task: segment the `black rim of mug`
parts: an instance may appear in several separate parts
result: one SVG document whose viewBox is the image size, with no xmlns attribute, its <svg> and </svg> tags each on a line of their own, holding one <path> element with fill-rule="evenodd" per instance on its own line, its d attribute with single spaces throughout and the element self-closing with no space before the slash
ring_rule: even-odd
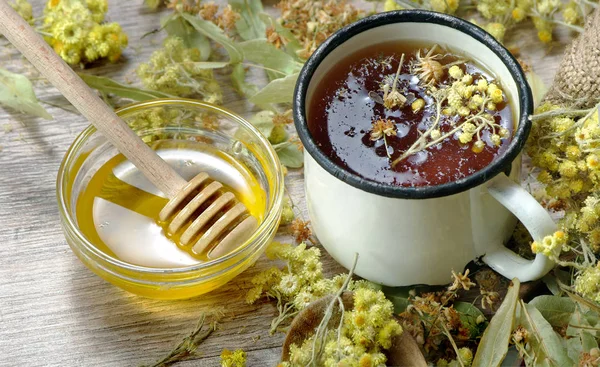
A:
<svg viewBox="0 0 600 367">
<path fill-rule="evenodd" d="M 299 75 L 294 94 L 293 105 L 295 126 L 305 149 L 320 166 L 335 177 L 361 190 L 381 196 L 409 199 L 420 199 L 441 197 L 456 194 L 477 186 L 489 180 L 507 169 L 519 154 L 524 146 L 531 128 L 529 117 L 533 111 L 533 97 L 524 73 L 520 65 L 510 52 L 483 29 L 471 23 L 450 15 L 422 10 L 401 10 L 377 14 L 362 19 L 338 31 L 321 44 L 306 62 Z M 506 151 L 489 165 L 473 174 L 455 181 L 435 186 L 405 187 L 385 184 L 363 178 L 356 174 L 345 170 L 334 162 L 319 149 L 312 137 L 308 127 L 306 115 L 306 96 L 312 76 L 329 53 L 354 36 L 370 29 L 389 24 L 407 22 L 431 23 L 454 28 L 472 37 L 492 50 L 509 70 L 516 84 L 520 106 L 519 122 L 509 146 Z"/>
</svg>

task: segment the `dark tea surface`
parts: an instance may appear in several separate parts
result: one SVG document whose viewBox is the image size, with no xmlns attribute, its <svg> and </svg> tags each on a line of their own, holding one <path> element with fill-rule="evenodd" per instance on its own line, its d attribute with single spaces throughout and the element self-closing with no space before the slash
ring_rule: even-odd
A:
<svg viewBox="0 0 600 367">
<path fill-rule="evenodd" d="M 500 83 L 474 62 L 462 59 L 448 51 L 433 45 L 399 43 L 395 42 L 375 45 L 364 49 L 338 62 L 319 84 L 309 103 L 308 118 L 310 131 L 319 148 L 339 166 L 362 177 L 373 181 L 400 186 L 432 186 L 454 181 L 468 176 L 487 166 L 508 147 L 513 128 L 513 115 Z M 398 72 L 401 59 L 402 65 Z"/>
</svg>

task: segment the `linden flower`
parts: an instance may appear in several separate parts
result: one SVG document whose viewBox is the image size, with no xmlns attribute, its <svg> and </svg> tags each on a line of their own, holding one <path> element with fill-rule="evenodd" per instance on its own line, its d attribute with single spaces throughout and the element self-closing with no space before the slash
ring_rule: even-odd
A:
<svg viewBox="0 0 600 367">
<path fill-rule="evenodd" d="M 531 244 L 531 248 L 534 253 L 542 253 L 546 256 L 552 259 L 557 259 L 560 254 L 561 250 L 566 250 L 566 234 L 562 231 L 556 231 L 553 235 L 544 237 L 541 242 L 535 241 Z"/>
<path fill-rule="evenodd" d="M 405 103 L 407 99 L 401 93 L 394 89 L 388 94 L 383 98 L 385 108 L 390 109 L 394 108 L 395 107 L 402 107 Z"/>
<path fill-rule="evenodd" d="M 442 56 L 438 54 L 433 55 L 436 49 L 437 49 L 437 45 L 434 45 L 428 52 L 425 56 L 421 56 L 421 50 L 418 51 L 416 57 L 416 62 L 414 66 L 413 73 L 426 85 L 432 85 L 436 82 L 440 81 L 445 74 L 443 65 L 437 60 Z"/>
<path fill-rule="evenodd" d="M 576 291 L 580 294 L 588 298 L 597 302 L 600 302 L 600 269 L 598 265 L 593 267 L 589 267 L 583 270 L 579 276 L 575 279 L 574 286 Z"/>
<path fill-rule="evenodd" d="M 396 135 L 397 132 L 396 127 L 391 120 L 385 119 L 379 119 L 372 123 L 372 128 L 370 134 L 370 140 L 375 141 L 382 139 L 385 136 L 391 136 Z"/>
<path fill-rule="evenodd" d="M 246 367 L 246 354 L 243 350 L 239 349 L 233 352 L 226 349 L 224 349 L 221 354 L 220 359 L 221 357 L 221 367 Z"/>
</svg>

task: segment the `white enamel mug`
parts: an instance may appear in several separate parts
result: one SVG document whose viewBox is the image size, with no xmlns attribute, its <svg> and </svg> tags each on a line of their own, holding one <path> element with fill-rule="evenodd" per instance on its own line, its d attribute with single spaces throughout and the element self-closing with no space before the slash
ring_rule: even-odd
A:
<svg viewBox="0 0 600 367">
<path fill-rule="evenodd" d="M 504 247 L 514 228 L 517 216 L 536 240 L 553 233 L 557 227 L 545 209 L 525 190 L 518 184 L 521 164 L 520 154 L 532 125 L 528 118 L 532 111 L 532 96 L 521 67 L 505 48 L 482 29 L 470 23 L 448 15 L 418 10 L 407 10 L 379 14 L 365 18 L 341 30 L 325 41 L 309 59 L 300 74 L 294 96 L 294 116 L 296 128 L 305 148 L 305 184 L 307 204 L 314 233 L 327 251 L 346 268 L 351 267 L 355 253 L 360 254 L 355 274 L 372 281 L 390 286 L 425 284 L 437 285 L 448 283 L 451 270 L 460 271 L 472 260 L 481 256 L 490 267 L 508 278 L 516 277 L 523 282 L 542 278 L 555 264 L 541 254 L 529 262 Z M 368 45 L 401 40 L 418 41 L 446 46 L 480 63 L 499 79 L 514 109 L 516 127 L 508 149 L 488 166 L 468 177 L 443 185 L 420 187 L 398 187 L 367 180 L 338 166 L 318 148 L 310 133 L 307 113 L 312 95 L 321 81 L 338 61 Z"/>
</svg>

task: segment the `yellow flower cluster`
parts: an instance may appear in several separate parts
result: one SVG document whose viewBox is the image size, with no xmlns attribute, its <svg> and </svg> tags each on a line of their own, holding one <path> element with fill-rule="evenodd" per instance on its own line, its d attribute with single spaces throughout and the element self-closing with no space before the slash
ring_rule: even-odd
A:
<svg viewBox="0 0 600 367">
<path fill-rule="evenodd" d="M 221 361 L 221 367 L 246 367 L 246 354 L 243 350 L 239 349 L 232 352 L 231 350 L 224 349 L 220 355 Z"/>
<path fill-rule="evenodd" d="M 564 232 L 559 230 L 552 235 L 547 236 L 543 238 L 541 242 L 535 241 L 531 243 L 531 248 L 534 253 L 541 253 L 553 260 L 557 260 L 559 258 L 561 251 L 568 251 L 569 249 L 567 245 L 567 236 Z"/>
<path fill-rule="evenodd" d="M 46 40 L 63 59 L 70 64 L 85 64 L 102 58 L 106 58 L 113 63 L 120 59 L 123 48 L 127 47 L 128 39 L 118 23 L 103 23 L 108 7 L 107 0 L 49 0 L 44 10 L 43 32 L 47 35 Z"/>
<path fill-rule="evenodd" d="M 146 88 L 184 97 L 193 96 L 201 96 L 204 101 L 211 103 L 219 103 L 222 99 L 222 92 L 220 86 L 214 77 L 213 71 L 200 65 L 202 58 L 200 50 L 196 48 L 187 48 L 182 40 L 177 37 L 170 37 L 165 40 L 162 48 L 154 52 L 147 63 L 140 64 L 137 69 L 137 74 Z"/>
<path fill-rule="evenodd" d="M 337 330 L 329 330 L 323 343 L 324 351 L 315 365 L 328 367 L 347 366 L 385 366 L 386 358 L 383 352 L 391 347 L 393 338 L 402 333 L 402 328 L 393 316 L 394 309 L 392 303 L 386 299 L 382 292 L 366 288 L 361 288 L 354 291 L 353 297 L 354 303 L 353 310 L 343 312 L 343 322 L 339 335 Z M 290 350 L 290 357 L 289 362 L 281 363 L 282 367 L 304 366 L 309 365 L 313 357 L 314 335 L 310 338 L 305 340 L 302 345 L 291 345 Z"/>
<path fill-rule="evenodd" d="M 447 90 L 446 104 L 442 111 L 446 116 L 459 115 L 465 118 L 460 129 L 459 141 L 463 144 L 467 144 L 471 142 L 475 139 L 472 150 L 477 153 L 483 151 L 485 144 L 481 139 L 481 132 L 488 129 L 491 133 L 490 138 L 492 143 L 498 147 L 501 143 L 502 139 L 509 137 L 509 131 L 497 123 L 491 113 L 497 111 L 497 104 L 504 102 L 505 97 L 501 88 L 495 83 L 491 83 L 484 77 L 479 77 L 476 81 L 472 75 L 465 73 L 459 66 L 455 65 L 449 68 L 448 72 L 452 80 L 454 80 Z"/>
<path fill-rule="evenodd" d="M 536 111 L 540 114 L 546 113 L 548 118 L 535 119 L 528 143 L 527 152 L 531 158 L 533 164 L 541 169 L 537 179 L 545 185 L 546 191 L 549 196 L 559 201 L 566 213 L 560 224 L 566 232 L 575 234 L 575 237 L 583 236 L 595 252 L 600 252 L 600 209 L 597 192 L 600 188 L 600 127 L 598 121 L 598 111 L 594 110 L 584 118 L 575 118 L 566 114 L 561 114 L 559 107 L 549 104 L 544 104 Z"/>
<path fill-rule="evenodd" d="M 600 262 L 595 266 L 589 267 L 582 271 L 576 279 L 574 283 L 574 287 L 577 292 L 582 295 L 596 302 L 600 302 Z"/>
<path fill-rule="evenodd" d="M 272 333 L 280 323 L 291 317 L 314 301 L 326 295 L 334 293 L 340 289 L 347 275 L 341 274 L 330 279 L 323 276 L 320 258 L 321 253 L 319 249 L 315 247 L 308 248 L 304 242 L 296 246 L 274 242 L 268 246 L 266 253 L 267 257 L 273 260 L 278 259 L 286 262 L 286 266 L 282 268 L 273 267 L 261 272 L 252 279 L 253 288 L 248 291 L 246 298 L 247 303 L 253 303 L 263 296 L 275 299 L 281 304 L 285 306 L 281 308 L 279 317 L 272 323 Z M 348 290 L 355 290 L 375 287 L 372 283 L 364 281 L 351 281 Z"/>
</svg>

